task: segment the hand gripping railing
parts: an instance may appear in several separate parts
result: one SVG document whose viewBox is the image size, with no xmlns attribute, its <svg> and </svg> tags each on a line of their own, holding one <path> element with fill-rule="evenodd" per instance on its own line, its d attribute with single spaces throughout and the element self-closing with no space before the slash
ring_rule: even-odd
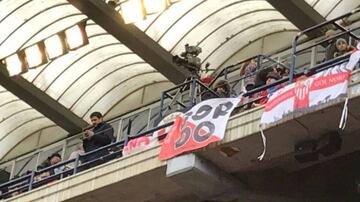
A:
<svg viewBox="0 0 360 202">
<path fill-rule="evenodd" d="M 79 172 L 79 168 L 84 167 L 90 164 L 113 155 L 120 154 L 122 150 L 125 145 L 125 141 L 124 140 L 115 142 L 87 153 L 83 155 L 79 155 L 74 159 L 70 159 L 37 171 L 33 171 L 29 174 L 20 177 L 7 182 L 0 185 L 0 190 L 3 190 L 0 195 L 0 199 L 6 197 L 10 197 L 12 193 L 19 192 L 29 191 L 33 189 L 41 186 L 50 182 L 54 180 L 58 180 L 70 175 L 73 175 Z M 106 150 L 107 151 L 112 147 L 117 147 L 122 148 L 117 151 L 112 153 L 107 154 L 91 161 L 79 164 L 80 161 L 98 152 Z M 165 124 L 161 125 L 140 133 L 136 135 L 127 137 L 129 140 L 148 135 L 153 133 L 161 129 L 171 126 L 174 122 L 170 122 Z M 59 172 L 35 182 L 35 177 L 41 174 L 56 169 L 60 169 L 63 170 Z M 67 167 L 65 166 L 71 163 L 74 163 L 74 167 L 65 169 L 61 169 Z M 158 136 L 159 139 L 167 135 L 166 133 Z"/>
</svg>

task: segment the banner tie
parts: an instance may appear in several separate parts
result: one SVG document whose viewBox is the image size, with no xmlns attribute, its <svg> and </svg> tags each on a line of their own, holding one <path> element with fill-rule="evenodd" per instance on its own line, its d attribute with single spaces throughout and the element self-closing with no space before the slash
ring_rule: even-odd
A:
<svg viewBox="0 0 360 202">
<path fill-rule="evenodd" d="M 263 130 L 262 125 L 258 126 L 260 127 L 261 136 L 263 144 L 263 151 L 260 156 L 259 156 L 256 158 L 260 161 L 262 161 L 265 155 L 266 151 L 266 136 L 264 134 Z"/>
<path fill-rule="evenodd" d="M 345 101 L 344 106 L 342 111 L 341 120 L 340 118 L 339 128 L 343 130 L 345 129 L 348 116 L 348 98 L 346 98 Z"/>
</svg>

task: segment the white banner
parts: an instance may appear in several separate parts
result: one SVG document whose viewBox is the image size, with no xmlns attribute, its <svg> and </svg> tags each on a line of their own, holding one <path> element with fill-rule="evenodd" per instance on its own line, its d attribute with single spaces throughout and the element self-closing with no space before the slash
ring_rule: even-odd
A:
<svg viewBox="0 0 360 202">
<path fill-rule="evenodd" d="M 318 73 L 304 80 L 297 81 L 278 90 L 271 95 L 270 96 L 268 102 L 266 103 L 264 112 L 261 119 L 261 124 L 268 124 L 279 120 L 298 111 L 306 109 L 309 110 L 320 105 L 340 97 L 346 97 L 347 94 L 348 82 L 351 72 L 360 59 L 360 51 L 356 51 L 351 56 L 349 62 L 338 65 Z"/>
<path fill-rule="evenodd" d="M 238 98 L 219 98 L 211 99 L 201 102 L 193 107 L 192 109 L 176 118 L 176 119 L 169 133 L 163 143 L 161 149 L 159 156 L 159 160 L 166 160 L 184 152 L 185 152 L 204 147 L 213 142 L 219 141 L 223 139 L 228 119 L 231 113 L 240 101 L 240 97 Z"/>
</svg>

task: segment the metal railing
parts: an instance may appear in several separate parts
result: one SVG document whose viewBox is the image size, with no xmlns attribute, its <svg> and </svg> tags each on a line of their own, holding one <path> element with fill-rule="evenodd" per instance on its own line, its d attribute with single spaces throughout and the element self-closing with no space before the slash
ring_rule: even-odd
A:
<svg viewBox="0 0 360 202">
<path fill-rule="evenodd" d="M 294 79 L 304 75 L 305 76 L 311 76 L 311 75 L 341 63 L 345 62 L 349 59 L 349 55 L 340 56 L 314 65 L 309 68 L 301 70 L 295 70 L 296 62 L 296 54 L 298 54 L 311 49 L 323 43 L 343 35 L 347 34 L 359 41 L 359 37 L 352 32 L 360 28 L 347 29 L 336 23 L 337 20 L 350 16 L 356 13 L 360 12 L 359 8 L 348 13 L 333 19 L 309 28 L 298 33 L 294 39 L 292 44 L 291 55 L 291 66 L 289 67 L 282 63 L 277 61 L 270 57 L 265 55 L 258 55 L 241 61 L 235 64 L 226 67 L 218 73 L 207 89 L 210 91 L 212 86 L 220 79 L 222 78 L 228 81 L 232 88 L 240 82 L 248 77 L 252 77 L 269 68 L 278 67 L 289 69 L 289 76 L 282 78 L 273 83 L 259 86 L 242 94 L 245 97 L 249 97 L 255 94 L 275 86 L 282 85 L 286 83 L 292 83 Z M 319 41 L 297 51 L 297 42 L 301 36 L 320 28 L 325 28 L 330 24 L 331 24 L 338 28 L 341 32 L 334 35 L 326 39 Z M 232 80 L 229 80 L 229 75 L 234 72 L 239 71 L 242 65 L 253 59 L 256 59 L 256 71 L 248 75 L 244 75 Z M 241 103 L 240 107 L 260 100 L 259 95 L 258 97 L 251 99 L 246 103 Z M 181 89 L 184 85 L 188 85 L 192 81 L 188 81 L 171 89 Z M 164 110 L 163 98 L 164 94 L 162 95 L 160 117 L 162 117 L 162 110 Z M 191 106 L 195 105 L 194 100 L 193 93 L 190 93 Z M 185 104 L 176 102 L 180 105 L 185 108 Z M 165 95 L 170 98 L 175 98 L 167 94 Z"/>
<path fill-rule="evenodd" d="M 20 192 L 30 191 L 35 188 L 36 188 L 53 181 L 62 179 L 68 176 L 77 174 L 79 172 L 91 167 L 95 163 L 101 162 L 104 163 L 112 159 L 117 156 L 121 157 L 122 151 L 127 141 L 141 137 L 149 135 L 161 129 L 171 126 L 174 122 L 170 122 L 140 133 L 135 135 L 130 135 L 124 140 L 118 141 L 107 145 L 92 151 L 88 152 L 83 155 L 79 155 L 75 158 L 64 161 L 40 170 L 34 170 L 30 173 L 20 177 L 7 182 L 0 185 L 0 190 L 3 190 L 0 195 L 0 199 L 10 197 L 13 193 Z M 119 148 L 118 150 L 104 155 L 98 158 L 88 161 L 86 161 L 80 164 L 81 161 L 92 155 L 101 151 L 110 151 L 108 150 L 115 147 Z M 60 169 L 61 171 L 37 181 L 35 178 L 43 173 L 49 172 L 56 169 Z M 67 167 L 70 163 L 74 163 L 74 167 Z M 168 135 L 166 133 L 157 137 L 162 139 L 162 136 Z"/>
<path fill-rule="evenodd" d="M 232 73 L 239 70 L 244 64 L 253 59 L 256 59 L 257 63 L 257 70 L 251 74 L 242 76 L 234 80 L 229 81 L 229 84 L 233 86 L 230 87 L 233 88 L 240 82 L 245 79 L 249 77 L 254 76 L 261 71 L 271 68 L 276 67 L 280 67 L 284 68 L 289 69 L 287 66 L 273 59 L 268 56 L 262 54 L 255 56 L 226 67 L 215 77 L 211 83 L 207 86 L 197 79 L 193 78 L 188 80 L 183 83 L 176 86 L 161 93 L 160 106 L 159 120 L 163 119 L 165 111 L 168 109 L 174 104 L 176 104 L 181 107 L 180 112 L 183 108 L 185 110 L 195 105 L 198 101 L 202 101 L 199 98 L 203 92 L 208 92 L 216 97 L 218 97 L 217 93 L 212 89 L 213 85 L 220 79 L 225 78 L 223 79 L 228 80 L 228 76 Z M 189 99 L 190 103 L 186 104 L 176 99 L 180 95 L 184 93 L 189 93 Z M 168 98 L 172 100 L 169 104 L 165 104 L 164 100 Z M 195 92 L 200 92 L 198 94 Z"/>
<path fill-rule="evenodd" d="M 10 178 L 16 176 L 24 170 L 22 169 L 17 169 L 19 165 L 27 169 L 32 169 L 36 165 L 30 166 L 26 163 L 22 165 L 20 161 L 23 159 L 28 158 L 29 154 L 34 153 L 32 154 L 38 153 L 35 158 L 38 158 L 40 160 L 42 154 L 46 152 L 44 149 L 49 147 L 62 141 L 64 142 L 63 152 L 64 156 L 68 151 L 69 142 L 67 141 L 72 138 L 65 138 L 62 140 L 45 146 L 41 148 L 36 151 L 33 151 L 5 162 L 0 165 L 3 166 L 5 172 L 10 173 Z M 323 62 L 321 57 L 323 55 L 318 55 L 316 44 L 317 45 L 325 42 L 329 39 L 324 39 L 315 44 L 311 41 L 310 43 L 306 42 L 305 44 L 301 41 L 302 46 L 309 44 L 314 44 L 308 47 L 308 50 L 298 50 L 297 55 L 296 68 L 303 67 L 316 67 L 319 62 Z M 238 70 L 244 62 L 248 61 L 253 58 L 257 58 L 261 55 L 247 59 L 243 60 L 235 64 L 231 65 L 224 69 L 217 75 L 215 80 L 210 84 L 210 89 L 216 81 L 221 78 L 228 79 L 230 84 L 233 89 L 238 89 L 241 85 L 241 81 L 247 77 L 243 77 L 238 78 L 234 79 L 233 77 L 229 78 L 229 74 L 230 75 Z M 290 61 L 292 56 L 290 52 L 290 49 L 288 50 L 284 48 L 284 50 L 274 55 L 267 57 L 277 62 L 278 66 L 282 66 L 284 64 L 278 61 Z M 125 132 L 122 126 L 128 122 L 121 122 L 127 119 L 129 113 L 132 113 L 136 110 L 130 112 L 125 115 L 118 116 L 114 119 L 119 119 L 113 123 L 120 122 L 118 129 L 118 138 L 122 137 Z M 310 54 L 314 54 L 314 51 L 316 56 L 320 56 L 315 62 L 310 58 Z M 338 33 L 333 37 L 339 37 L 345 33 Z M 153 119 L 154 115 L 153 114 L 151 120 L 151 124 L 154 120 L 156 123 L 156 118 Z M 302 64 L 301 59 L 306 59 L 306 63 Z M 296 77 L 300 72 L 294 72 L 294 77 Z M 152 127 L 152 125 L 144 125 L 143 128 L 148 127 Z M 28 161 L 29 165 L 35 163 L 29 163 L 33 160 L 30 158 Z M 319 67 L 321 71 L 322 66 L 326 64 L 322 63 Z M 185 107 L 177 102 L 176 103 L 183 108 Z M 320 50 L 319 54 L 323 54 L 322 50 Z M 183 105 L 188 106 L 184 102 Z M 15 173 L 15 170 L 18 170 L 17 173 Z M 354 28 L 349 31 L 355 30 Z M 156 102 L 159 103 L 160 99 Z M 139 123 L 137 121 L 135 125 Z M 134 130 L 137 127 L 133 127 Z M 308 62 L 307 58 L 310 60 Z M 323 49 L 322 47 L 319 48 Z M 272 64 L 276 65 L 275 63 Z"/>
<path fill-rule="evenodd" d="M 276 67 L 280 66 L 284 68 L 290 69 L 290 67 L 289 67 L 284 64 L 280 62 L 275 60 L 269 56 L 261 54 L 254 56 L 243 60 L 235 64 L 226 67 L 217 74 L 214 79 L 210 84 L 209 86 L 211 87 L 221 78 L 227 80 L 230 73 L 237 71 L 239 71 L 242 66 L 243 65 L 249 61 L 253 59 L 255 59 L 257 63 L 257 68 L 256 66 L 257 71 L 268 68 L 276 66 Z M 247 78 L 244 76 L 240 78 L 237 80 L 241 80 Z M 271 64 L 266 64 L 269 63 Z"/>
<path fill-rule="evenodd" d="M 353 29 L 349 29 L 349 30 L 338 24 L 336 21 L 348 17 L 357 13 L 360 12 L 360 8 L 356 8 L 358 9 L 355 9 L 350 12 L 335 18 L 331 20 L 329 20 L 314 26 L 304 30 L 297 33 L 292 43 L 291 60 L 291 67 L 289 75 L 289 81 L 292 83 L 295 75 L 296 57 L 297 53 L 310 49 L 325 42 L 327 42 L 340 36 L 347 34 L 356 39 L 359 40 L 360 38 L 352 32 L 358 28 Z M 333 25 L 341 31 L 341 32 L 335 35 L 309 46 L 301 49 L 302 50 L 297 50 L 297 43 L 300 37 L 304 35 L 317 29 L 321 29 L 326 28 L 330 25 Z"/>
<path fill-rule="evenodd" d="M 69 175 L 73 175 L 81 171 L 86 167 L 98 161 L 105 161 L 121 154 L 123 148 L 129 140 L 150 134 L 158 130 L 169 126 L 173 124 L 172 122 L 159 126 L 133 136 L 131 136 L 128 131 L 125 139 L 105 146 L 96 150 L 89 152 L 84 155 L 78 156 L 76 158 L 61 162 L 53 166 L 36 171 L 35 170 L 28 174 L 0 185 L 0 190 L 7 188 L 8 190 L 1 193 L 0 197 L 8 196 L 15 192 L 31 190 L 49 182 L 49 181 L 54 180 L 61 179 Z M 335 65 L 348 61 L 349 55 L 335 58 L 316 65 L 309 69 L 308 70 L 295 72 L 296 54 L 302 52 L 322 43 L 345 34 L 349 34 L 358 40 L 360 38 L 351 32 L 355 29 L 347 30 L 334 22 L 340 19 L 351 15 L 360 11 L 360 9 L 356 9 L 356 10 L 329 21 L 320 24 L 298 33 L 293 41 L 292 54 L 291 56 L 292 60 L 289 77 L 282 78 L 271 84 L 260 86 L 243 94 L 243 96 L 248 97 L 267 89 L 277 85 L 283 84 L 286 82 L 292 83 L 295 78 L 304 75 L 308 76 L 324 70 Z M 267 68 L 271 68 L 275 65 L 285 68 L 290 68 L 285 65 L 265 55 L 258 55 L 229 66 L 225 68 L 217 75 L 212 83 L 210 83 L 209 87 L 194 78 L 163 92 L 161 96 L 159 118 L 163 118 L 164 112 L 166 109 L 164 100 L 168 98 L 172 99 L 175 103 L 184 108 L 190 107 L 196 104 L 196 88 L 202 88 L 217 96 L 217 94 L 210 88 L 219 78 L 229 79 L 228 76 L 232 73 L 239 70 L 242 64 L 252 59 L 257 59 L 257 70 L 249 75 L 243 76 L 229 82 L 235 85 L 247 77 L 255 75 Z M 344 32 L 342 32 L 333 36 L 333 37 L 318 42 L 300 50 L 297 50 L 297 42 L 300 36 L 308 32 L 312 31 L 328 24 L 334 24 Z M 80 161 L 102 150 L 107 150 L 113 147 L 118 147 L 119 150 L 105 155 L 99 158 L 80 164 Z M 74 162 L 74 167 L 63 170 L 60 172 L 37 181 L 33 179 L 38 175 L 67 165 Z M 181 101 L 177 100 L 178 92 L 182 93 L 187 91 L 189 94 L 190 103 L 186 104 Z M 255 102 L 263 97 L 258 97 L 241 104 L 237 107 L 241 107 L 250 103 Z M 269 62 L 269 65 L 262 66 L 265 62 Z M 175 90 L 179 91 L 174 94 L 170 92 Z"/>
<path fill-rule="evenodd" d="M 109 144 L 105 146 L 92 151 L 87 153 L 83 155 L 79 155 L 74 159 L 70 159 L 40 170 L 35 170 L 28 174 L 0 185 L 0 191 L 7 187 L 8 191 L 1 193 L 0 198 L 4 197 L 9 196 L 13 193 L 18 192 L 30 191 L 31 190 L 53 181 L 62 179 L 67 176 L 74 175 L 81 171 L 86 170 L 83 168 L 89 168 L 95 163 L 100 162 L 104 163 L 116 156 L 121 156 L 122 151 L 127 142 L 133 139 L 151 134 L 161 129 L 171 126 L 174 122 L 170 122 L 165 124 L 140 133 L 136 135 L 132 135 L 127 133 L 127 137 L 123 140 Z M 317 65 L 314 69 L 321 71 L 327 68 L 346 61 L 350 57 L 348 56 L 339 57 L 321 64 Z M 243 96 L 248 96 L 261 91 L 283 83 L 288 81 L 291 79 L 289 77 L 278 80 L 271 84 L 261 86 L 245 93 Z M 35 180 L 36 176 L 46 172 L 59 168 L 65 168 L 69 163 L 74 163 L 74 166 L 71 168 L 62 169 L 62 171 L 49 176 L 42 179 L 38 181 Z M 92 160 L 84 162 L 80 164 L 81 161 L 92 155 L 101 151 L 106 151 L 114 147 L 120 148 L 116 151 Z M 210 89 L 197 80 L 193 79 L 185 83 L 172 88 L 165 92 L 179 88 L 183 87 L 190 84 L 196 83 L 205 88 Z M 237 107 L 241 107 L 245 105 L 258 100 L 263 97 L 259 97 L 242 104 Z M 304 74 L 304 72 L 300 72 L 298 75 Z M 168 134 L 164 134 L 161 136 L 165 136 Z"/>
<path fill-rule="evenodd" d="M 175 103 L 179 105 L 183 109 L 194 106 L 196 104 L 196 100 L 198 96 L 197 94 L 197 90 L 201 90 L 198 88 L 203 88 L 202 92 L 203 91 L 206 90 L 212 94 L 216 97 L 218 97 L 217 93 L 197 79 L 196 78 L 192 78 L 183 83 L 178 85 L 163 92 L 162 91 L 160 102 L 160 110 L 158 118 L 159 122 L 161 120 L 166 112 L 167 109 L 171 108 L 171 106 Z M 177 100 L 177 98 L 185 92 L 189 92 L 189 99 L 190 103 L 186 104 L 181 101 Z M 170 104 L 165 104 L 164 100 L 168 98 L 172 99 L 171 100 Z"/>
</svg>

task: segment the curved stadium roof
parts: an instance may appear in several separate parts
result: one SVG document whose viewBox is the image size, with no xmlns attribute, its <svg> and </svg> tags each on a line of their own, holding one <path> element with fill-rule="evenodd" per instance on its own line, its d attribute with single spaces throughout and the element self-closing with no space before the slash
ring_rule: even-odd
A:
<svg viewBox="0 0 360 202">
<path fill-rule="evenodd" d="M 22 76 L 27 80 L 80 117 L 87 121 L 88 114 L 95 110 L 103 112 L 107 118 L 111 118 L 151 102 L 160 97 L 160 92 L 172 86 L 171 82 L 124 45 L 92 21 L 88 19 L 86 29 L 89 39 L 89 44 L 28 72 Z M 220 67 L 256 54 L 269 52 L 288 45 L 297 28 L 275 9 L 266 0 L 183 0 L 174 4 L 162 13 L 149 16 L 143 21 L 135 25 L 173 55 L 181 53 L 186 43 L 193 44 L 199 43 L 203 51 L 199 56 L 204 63 L 210 62 L 212 68 Z M 71 26 L 87 17 L 65 0 L 1 0 L 0 8 L 0 59 Z M 68 133 L 53 122 L 5 89 L 0 86 L 0 157 L 2 161 L 7 160 L 65 137 Z M 351 10 L 352 6 L 350 1 L 333 0 L 333 5 L 327 0 L 306 0 L 310 5 L 319 10 L 320 14 L 327 18 L 331 18 L 337 15 L 337 8 Z"/>
</svg>

